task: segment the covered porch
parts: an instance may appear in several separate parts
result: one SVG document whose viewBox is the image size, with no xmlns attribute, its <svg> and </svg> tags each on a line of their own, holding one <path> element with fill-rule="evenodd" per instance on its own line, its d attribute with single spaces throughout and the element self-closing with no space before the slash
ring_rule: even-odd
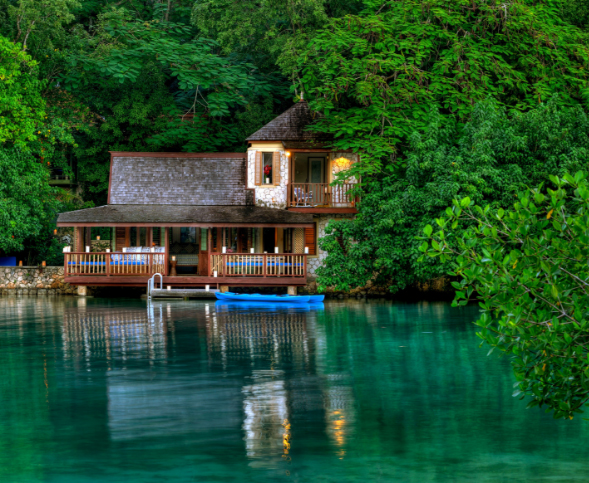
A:
<svg viewBox="0 0 589 483">
<path fill-rule="evenodd" d="M 158 272 L 164 277 L 164 284 L 177 287 L 230 286 L 301 286 L 307 284 L 307 255 L 305 251 L 305 228 L 313 227 L 312 216 L 252 206 L 194 206 L 110 205 L 59 215 L 58 226 L 74 228 L 74 240 L 72 246 L 64 248 L 64 274 L 66 283 L 77 285 L 145 286 L 148 279 Z"/>
</svg>

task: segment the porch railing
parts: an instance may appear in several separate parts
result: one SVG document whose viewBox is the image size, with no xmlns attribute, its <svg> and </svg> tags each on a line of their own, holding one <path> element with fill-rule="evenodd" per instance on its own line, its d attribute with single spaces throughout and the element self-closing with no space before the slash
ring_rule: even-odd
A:
<svg viewBox="0 0 589 483">
<path fill-rule="evenodd" d="M 129 275 L 150 276 L 156 273 L 166 274 L 166 253 L 134 253 L 112 252 L 68 252 L 64 254 L 64 276 L 94 276 L 98 275 L 109 276 Z"/>
<path fill-rule="evenodd" d="M 288 183 L 288 207 L 306 207 L 310 208 L 314 207 L 353 208 L 356 204 L 356 197 L 351 195 L 351 190 L 357 185 L 353 184 L 347 184 L 331 186 L 327 183 Z"/>
<path fill-rule="evenodd" d="M 209 276 L 214 276 L 217 271 L 217 277 L 306 277 L 307 271 L 307 255 L 302 254 L 211 254 L 210 272 Z"/>
</svg>

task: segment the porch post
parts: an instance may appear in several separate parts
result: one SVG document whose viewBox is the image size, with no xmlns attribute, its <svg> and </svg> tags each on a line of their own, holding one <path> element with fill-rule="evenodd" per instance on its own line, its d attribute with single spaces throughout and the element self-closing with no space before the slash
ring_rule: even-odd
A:
<svg viewBox="0 0 589 483">
<path fill-rule="evenodd" d="M 84 243 L 83 236 L 83 227 L 77 227 L 75 228 L 76 232 L 76 241 L 75 239 L 76 245 L 74 249 L 74 250 L 78 252 L 83 252 L 83 241 Z"/>
<path fill-rule="evenodd" d="M 165 271 L 164 275 L 168 277 L 169 269 L 169 231 L 168 227 L 163 227 L 162 230 L 164 231 L 165 247 Z"/>
<path fill-rule="evenodd" d="M 85 227 L 85 246 L 90 246 L 91 248 L 91 227 Z M 84 249 L 81 251 L 85 251 L 85 247 Z"/>
<path fill-rule="evenodd" d="M 152 247 L 153 241 L 153 232 L 152 227 L 146 227 L 146 245 L 150 248 Z"/>
</svg>

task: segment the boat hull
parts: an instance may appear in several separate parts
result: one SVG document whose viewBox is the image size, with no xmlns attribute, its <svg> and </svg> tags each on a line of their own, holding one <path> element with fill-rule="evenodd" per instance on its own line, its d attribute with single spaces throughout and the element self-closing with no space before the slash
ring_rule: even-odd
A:
<svg viewBox="0 0 589 483">
<path fill-rule="evenodd" d="M 311 294 L 309 303 L 321 303 L 324 301 L 325 295 L 312 295 Z"/>
</svg>

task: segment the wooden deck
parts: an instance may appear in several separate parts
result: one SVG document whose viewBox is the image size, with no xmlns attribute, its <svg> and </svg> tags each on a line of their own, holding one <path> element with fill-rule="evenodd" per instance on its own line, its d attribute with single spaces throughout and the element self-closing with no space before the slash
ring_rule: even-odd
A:
<svg viewBox="0 0 589 483">
<path fill-rule="evenodd" d="M 274 287 L 279 286 L 304 286 L 307 282 L 307 255 L 287 253 L 279 254 L 234 253 L 228 254 L 211 254 L 205 275 L 170 275 L 167 253 L 87 252 L 69 252 L 64 254 L 64 281 L 72 285 L 93 286 L 115 286 L 128 287 L 145 286 L 150 277 L 157 273 L 162 274 L 164 286 L 181 287 L 203 287 L 207 284 L 216 289 L 221 285 L 237 287 L 246 286 Z"/>
<path fill-rule="evenodd" d="M 254 286 L 258 287 L 303 286 L 307 284 L 307 277 L 269 277 L 265 278 L 261 277 L 211 277 L 191 275 L 172 276 L 163 276 L 163 286 L 169 285 L 173 287 L 203 287 L 208 284 L 212 288 L 216 288 L 221 285 L 226 285 L 232 287 L 239 287 Z M 149 276 L 119 276 L 113 275 L 106 277 L 103 275 L 90 275 L 78 276 L 72 275 L 64 278 L 64 282 L 72 285 L 93 286 L 146 287 Z M 159 287 L 159 276 L 156 281 Z"/>
</svg>

